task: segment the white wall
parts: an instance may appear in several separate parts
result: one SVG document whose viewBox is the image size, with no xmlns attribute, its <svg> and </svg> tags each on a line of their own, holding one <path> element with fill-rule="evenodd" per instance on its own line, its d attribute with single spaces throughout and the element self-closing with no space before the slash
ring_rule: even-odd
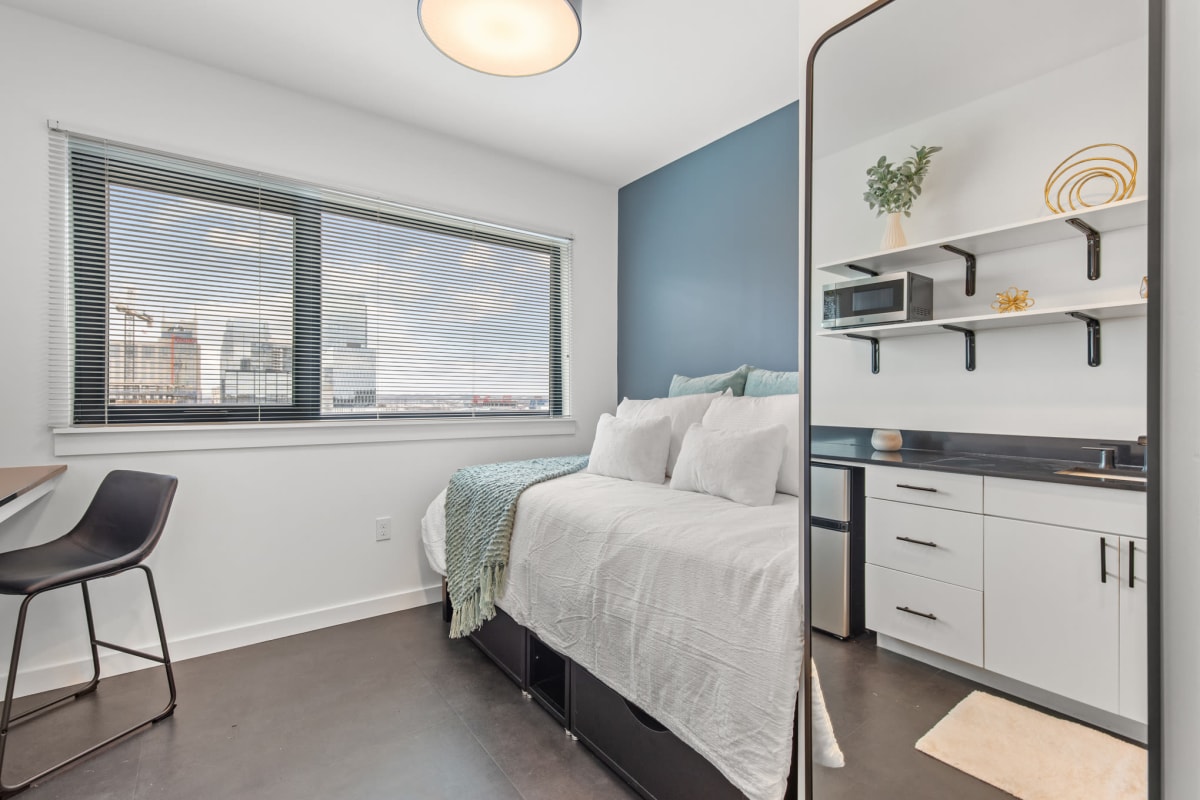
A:
<svg viewBox="0 0 1200 800">
<path fill-rule="evenodd" d="M 1200 334 L 1195 299 L 1200 289 L 1200 275 L 1196 262 L 1196 230 L 1200 207 L 1195 187 L 1200 181 L 1200 6 L 1193 0 L 1166 0 L 1166 103 L 1164 191 L 1164 266 L 1162 442 L 1161 446 L 1163 502 L 1162 551 L 1163 577 L 1163 650 L 1165 798 L 1172 800 L 1200 797 L 1200 690 L 1200 579 L 1200 447 L 1200 425 L 1196 422 L 1200 401 Z"/>
<path fill-rule="evenodd" d="M 150 562 L 158 577 L 169 635 L 179 658 L 434 600 L 438 580 L 425 563 L 418 532 L 422 511 L 455 468 L 472 463 L 588 451 L 598 414 L 611 408 L 616 392 L 616 189 L 375 117 L 0 7 L 0 69 L 5 85 L 0 123 L 0 242 L 0 327 L 3 412 L 0 416 L 0 465 L 67 462 L 70 466 L 58 491 L 0 528 L 0 549 L 53 539 L 74 524 L 104 473 L 117 467 L 175 473 L 181 483 L 167 531 Z M 588 300 L 574 304 L 573 407 L 579 428 L 571 435 L 489 438 L 85 456 L 56 459 L 47 420 L 47 118 L 69 129 L 535 230 L 575 235 L 575 297 Z M 75 592 L 37 602 L 20 687 L 28 691 L 79 678 L 83 647 L 79 605 Z M 153 640 L 138 581 L 126 576 L 95 592 L 104 636 L 139 647 Z M 378 516 L 394 517 L 393 541 L 375 544 L 372 521 Z M 0 604 L 0 619 L 15 619 L 15 603 Z"/>
<path fill-rule="evenodd" d="M 910 145 L 939 144 L 925 188 L 904 225 L 910 244 L 1048 216 L 1041 194 L 1047 174 L 1070 152 L 1099 141 L 1121 142 L 1145 159 L 1147 143 L 1145 81 L 1146 41 L 1141 39 L 824 157 L 814 164 L 814 264 L 877 252 L 884 224 L 863 202 L 864 170 L 883 153 L 898 161 L 911 153 Z M 1145 319 L 1109 320 L 1102 325 L 1102 366 L 1086 366 L 1084 325 L 1064 319 L 1067 324 L 983 332 L 977 335 L 977 371 L 964 370 L 962 336 L 951 334 L 882 341 L 880 375 L 870 374 L 868 344 L 818 337 L 813 344 L 814 424 L 1133 440 L 1145 431 Z M 962 261 L 913 269 L 935 280 L 935 317 L 990 314 L 995 293 L 1013 285 L 1029 290 L 1038 308 L 1134 299 L 1144 270 L 1145 229 L 1137 228 L 1104 235 L 1101 280 L 1086 281 L 1084 240 L 1081 234 L 1060 243 L 980 256 L 976 296 L 965 297 Z M 815 319 L 821 319 L 821 285 L 844 279 L 815 269 L 811 299 Z M 1078 86 L 1100 85 L 1111 102 L 1097 103 Z M 1138 193 L 1145 193 L 1145 169 L 1139 176 Z M 846 102 L 860 100 L 851 89 Z"/>
</svg>

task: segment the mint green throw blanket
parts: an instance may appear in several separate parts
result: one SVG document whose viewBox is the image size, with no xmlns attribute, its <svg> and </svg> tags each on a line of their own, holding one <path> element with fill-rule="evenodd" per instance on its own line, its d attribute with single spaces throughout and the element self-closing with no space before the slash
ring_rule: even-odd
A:
<svg viewBox="0 0 1200 800">
<path fill-rule="evenodd" d="M 589 460 L 586 456 L 540 458 L 524 461 L 471 466 L 456 471 L 450 480 L 445 501 L 446 521 L 446 561 L 448 592 L 453 608 L 450 638 L 464 637 L 495 616 L 495 599 L 503 589 L 517 502 L 522 492 L 535 484 L 576 472 L 584 468 Z"/>
</svg>

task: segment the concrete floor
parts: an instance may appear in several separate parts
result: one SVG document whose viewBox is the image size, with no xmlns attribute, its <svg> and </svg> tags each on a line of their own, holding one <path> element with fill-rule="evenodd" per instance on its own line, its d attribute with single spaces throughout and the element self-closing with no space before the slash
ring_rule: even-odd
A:
<svg viewBox="0 0 1200 800">
<path fill-rule="evenodd" d="M 428 606 L 177 663 L 179 700 L 176 714 L 22 793 L 21 800 L 193 800 L 374 800 L 455 798 L 459 800 L 628 800 L 636 795 L 580 744 L 569 740 L 546 712 L 528 700 L 469 642 L 448 640 L 438 606 Z M 167 693 L 161 669 L 106 678 L 95 693 L 13 728 L 4 773 L 9 782 L 57 762 L 88 742 L 98 741 L 162 707 Z"/>
<path fill-rule="evenodd" d="M 980 686 L 968 680 L 877 647 L 872 633 L 846 643 L 816 632 L 812 648 L 836 735 L 847 762 L 843 769 L 814 768 L 814 800 L 863 800 L 867 798 L 961 800 L 1011 800 L 1012 796 L 916 750 L 915 743 L 963 698 Z"/>
<path fill-rule="evenodd" d="M 428 606 L 177 663 L 179 706 L 174 716 L 29 789 L 22 800 L 199 800 L 252 798 L 256 800 L 435 800 L 439 798 L 502 800 L 629 800 L 637 795 L 535 704 L 522 699 L 519 690 L 469 642 L 448 640 L 438 606 Z M 842 770 L 816 768 L 815 800 L 950 798 L 957 800 L 997 800 L 1010 796 L 914 750 L 914 742 L 975 687 L 971 682 L 876 648 L 872 636 L 845 643 L 817 634 L 814 649 L 829 709 L 848 765 Z M 105 678 L 97 692 L 13 728 L 4 773 L 10 782 L 47 766 L 161 708 L 167 692 L 161 669 Z"/>
</svg>

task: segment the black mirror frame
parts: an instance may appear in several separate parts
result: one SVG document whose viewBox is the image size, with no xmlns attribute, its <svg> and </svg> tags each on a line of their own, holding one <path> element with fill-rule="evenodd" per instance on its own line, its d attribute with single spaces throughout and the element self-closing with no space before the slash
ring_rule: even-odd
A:
<svg viewBox="0 0 1200 800">
<path fill-rule="evenodd" d="M 1148 191 L 1147 248 L 1147 276 L 1151 290 L 1148 301 L 1147 332 L 1147 433 L 1152 444 L 1147 453 L 1147 470 L 1151 476 L 1147 486 L 1148 684 L 1148 800 L 1162 800 L 1163 774 L 1161 528 L 1161 444 L 1162 300 L 1165 290 L 1162 266 L 1162 189 L 1164 117 L 1164 0 L 1146 0 L 1148 17 L 1148 153 L 1146 161 Z M 812 244 L 814 69 L 817 52 L 832 37 L 898 0 L 878 0 L 825 32 L 815 42 L 806 61 L 803 215 L 802 329 L 803 391 L 802 425 L 804 429 L 802 456 L 807 467 L 811 451 Z M 812 600 L 808 566 L 811 559 L 810 517 L 811 497 L 810 472 L 806 467 L 803 471 L 802 569 L 803 627 L 802 673 L 804 798 L 813 800 L 811 693 L 812 633 L 808 611 Z"/>
</svg>

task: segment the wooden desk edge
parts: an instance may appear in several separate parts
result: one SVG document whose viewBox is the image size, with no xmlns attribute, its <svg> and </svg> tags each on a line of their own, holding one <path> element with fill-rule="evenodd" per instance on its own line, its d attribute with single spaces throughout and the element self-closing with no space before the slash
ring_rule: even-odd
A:
<svg viewBox="0 0 1200 800">
<path fill-rule="evenodd" d="M 66 464 L 40 466 L 0 468 L 0 506 L 13 501 L 25 494 L 66 471 Z"/>
</svg>

